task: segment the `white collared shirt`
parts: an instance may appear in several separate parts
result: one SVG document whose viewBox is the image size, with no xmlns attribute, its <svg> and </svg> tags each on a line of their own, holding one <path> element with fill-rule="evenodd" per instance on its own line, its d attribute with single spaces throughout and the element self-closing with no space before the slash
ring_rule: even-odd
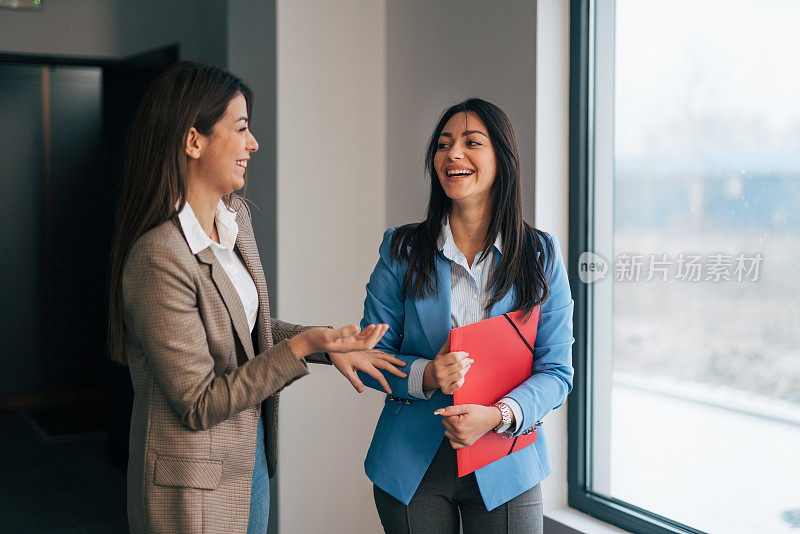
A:
<svg viewBox="0 0 800 534">
<path fill-rule="evenodd" d="M 246 267 L 234 250 L 239 229 L 235 219 L 237 213 L 229 211 L 221 199 L 216 208 L 215 219 L 220 243 L 214 242 L 206 233 L 201 226 L 191 206 L 186 202 L 178 217 L 185 236 L 192 253 L 196 254 L 205 249 L 210 247 L 235 289 L 242 303 L 247 318 L 248 326 L 251 332 L 255 326 L 259 305 L 258 293 L 254 282 Z"/>
<path fill-rule="evenodd" d="M 484 258 L 480 252 L 475 257 L 471 268 L 464 254 L 455 244 L 448 218 L 446 218 L 437 243 L 438 248 L 450 262 L 451 272 L 451 329 L 475 323 L 488 318 L 485 308 L 491 297 L 488 287 L 489 278 L 495 255 L 502 253 L 502 237 L 498 235 L 490 252 Z"/>
<path fill-rule="evenodd" d="M 451 277 L 451 329 L 471 324 L 488 318 L 486 305 L 492 297 L 488 283 L 495 257 L 502 254 L 502 237 L 499 232 L 489 253 L 482 257 L 482 251 L 475 256 L 471 267 L 462 251 L 456 246 L 449 223 L 449 217 L 446 217 L 437 242 L 437 248 L 450 261 Z M 422 358 L 412 363 L 409 373 L 409 395 L 421 399 L 429 399 L 433 391 L 423 391 L 422 386 L 424 370 L 430 361 Z M 522 410 L 517 402 L 509 398 L 503 398 L 502 401 L 510 407 L 516 422 L 522 421 Z M 506 430 L 516 431 L 507 425 L 497 431 L 502 432 Z"/>
</svg>

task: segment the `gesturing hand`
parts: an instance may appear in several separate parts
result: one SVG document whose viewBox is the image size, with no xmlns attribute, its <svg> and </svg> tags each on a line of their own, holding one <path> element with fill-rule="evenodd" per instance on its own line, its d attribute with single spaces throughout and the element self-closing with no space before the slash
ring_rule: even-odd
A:
<svg viewBox="0 0 800 534">
<path fill-rule="evenodd" d="M 451 394 L 457 390 L 463 385 L 465 376 L 473 361 L 467 352 L 450 352 L 450 338 L 449 335 L 443 346 L 433 361 L 426 365 L 423 376 L 423 390 L 430 390 L 438 388 L 445 394 Z"/>
<path fill-rule="evenodd" d="M 454 449 L 460 449 L 471 445 L 488 432 L 492 430 L 502 422 L 502 415 L 497 407 L 471 404 L 451 406 L 434 411 L 434 414 L 443 416 L 443 424 L 445 428 L 445 435 Z"/>
<path fill-rule="evenodd" d="M 388 325 L 384 324 L 367 326 L 364 330 L 359 331 L 357 326 L 351 324 L 340 329 L 320 328 L 312 328 L 304 331 L 289 340 L 290 347 L 298 359 L 316 352 L 343 352 L 360 351 L 372 349 L 382 337 L 388 329 Z"/>
<path fill-rule="evenodd" d="M 356 374 L 357 370 L 363 371 L 378 381 L 388 394 L 393 393 L 386 379 L 378 369 L 383 369 L 401 378 L 406 378 L 406 374 L 394 366 L 396 365 L 405 366 L 406 362 L 386 353 L 374 349 L 372 350 L 358 351 L 346 353 L 329 353 L 333 364 L 351 383 L 358 393 L 363 393 L 365 386 Z"/>
</svg>

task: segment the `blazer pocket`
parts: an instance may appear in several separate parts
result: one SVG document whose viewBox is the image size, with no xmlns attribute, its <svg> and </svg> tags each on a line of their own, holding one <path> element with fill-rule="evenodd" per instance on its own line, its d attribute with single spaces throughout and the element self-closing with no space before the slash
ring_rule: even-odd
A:
<svg viewBox="0 0 800 534">
<path fill-rule="evenodd" d="M 157 456 L 155 467 L 155 485 L 162 486 L 168 486 L 187 487 L 201 489 L 215 489 L 219 486 L 222 474 L 223 461 L 219 460 L 207 459 L 197 459 L 163 456 Z"/>
</svg>

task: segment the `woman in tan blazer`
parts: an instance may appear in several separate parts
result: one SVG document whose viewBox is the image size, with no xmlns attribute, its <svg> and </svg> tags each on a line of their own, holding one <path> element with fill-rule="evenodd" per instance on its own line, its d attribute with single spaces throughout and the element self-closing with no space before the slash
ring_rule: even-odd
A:
<svg viewBox="0 0 800 534">
<path fill-rule="evenodd" d="M 156 78 L 140 105 L 128 138 L 125 175 L 118 214 L 112 265 L 109 341 L 112 359 L 129 365 L 135 393 L 131 425 L 128 473 L 128 513 L 131 532 L 266 532 L 268 509 L 268 478 L 274 475 L 277 463 L 278 391 L 308 373 L 306 362 L 333 363 L 360 393 L 364 389 L 355 372 L 363 370 L 389 387 L 379 369 L 406 376 L 393 365 L 406 365 L 400 360 L 372 349 L 386 330 L 386 325 L 371 325 L 360 332 L 354 324 L 337 330 L 289 324 L 270 317 L 267 288 L 247 204 L 233 192 L 244 187 L 247 162 L 259 146 L 248 128 L 252 97 L 245 83 L 219 67 L 180 61 Z"/>
</svg>

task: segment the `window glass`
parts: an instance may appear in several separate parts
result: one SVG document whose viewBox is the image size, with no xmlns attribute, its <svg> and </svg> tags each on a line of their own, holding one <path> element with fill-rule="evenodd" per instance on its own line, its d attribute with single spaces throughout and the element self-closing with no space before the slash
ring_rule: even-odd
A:
<svg viewBox="0 0 800 534">
<path fill-rule="evenodd" d="M 595 116 L 593 233 L 594 250 L 608 262 L 607 276 L 593 282 L 591 310 L 592 356 L 590 489 L 707 532 L 790 533 L 800 527 L 800 76 L 796 58 L 800 47 L 800 2 L 793 0 L 676 0 L 621 0 L 597 3 Z M 604 57 L 614 58 L 602 71 Z"/>
</svg>

